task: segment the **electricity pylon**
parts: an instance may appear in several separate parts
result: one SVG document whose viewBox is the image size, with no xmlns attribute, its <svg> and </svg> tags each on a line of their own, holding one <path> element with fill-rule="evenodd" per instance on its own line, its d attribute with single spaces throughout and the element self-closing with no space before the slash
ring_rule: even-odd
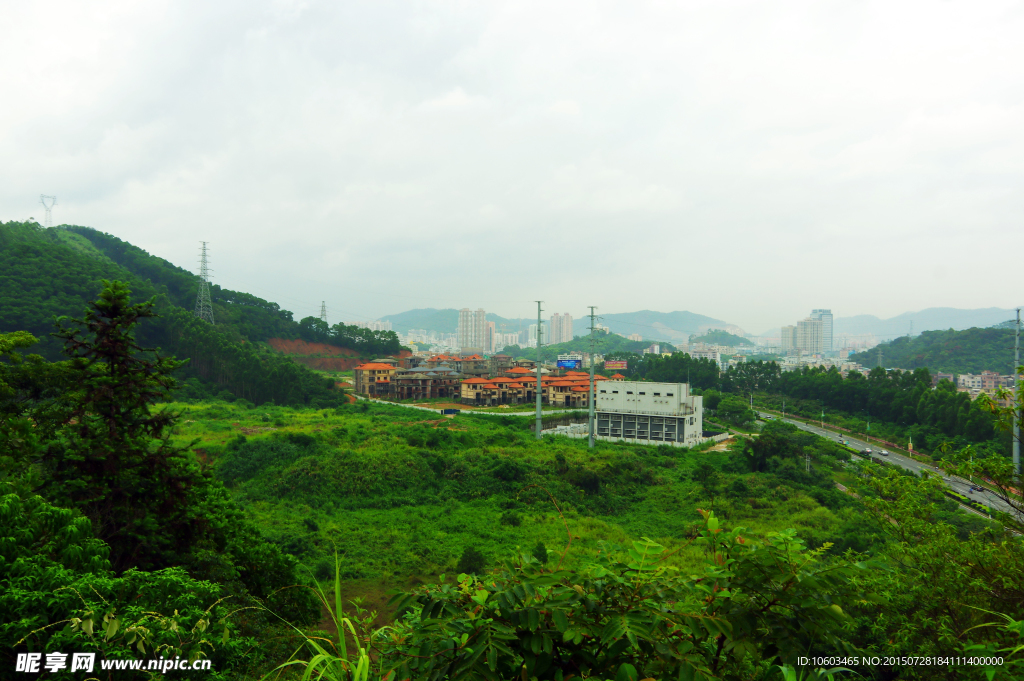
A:
<svg viewBox="0 0 1024 681">
<path fill-rule="evenodd" d="M 327 321 L 327 316 L 326 305 L 325 301 L 322 301 L 320 312 L 320 319 L 326 323 Z"/>
<path fill-rule="evenodd" d="M 209 289 L 209 277 L 210 271 L 208 267 L 207 252 L 207 242 L 202 242 L 199 279 L 199 288 L 195 310 L 195 316 L 206 321 L 212 325 L 214 322 L 211 299 Z"/>
<path fill-rule="evenodd" d="M 57 204 L 57 197 L 55 196 L 40 195 L 40 199 L 45 211 L 45 227 L 52 227 L 52 207 Z"/>
</svg>

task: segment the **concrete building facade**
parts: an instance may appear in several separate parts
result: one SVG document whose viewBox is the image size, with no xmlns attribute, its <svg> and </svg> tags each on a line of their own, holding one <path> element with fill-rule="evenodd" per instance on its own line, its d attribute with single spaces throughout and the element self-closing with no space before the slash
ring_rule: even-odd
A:
<svg viewBox="0 0 1024 681">
<path fill-rule="evenodd" d="M 553 344 L 571 341 L 573 337 L 573 317 L 567 313 L 554 313 L 550 319 L 550 337 L 543 342 L 546 344 Z"/>
<path fill-rule="evenodd" d="M 822 320 L 809 317 L 797 322 L 796 329 L 796 346 L 798 350 L 812 354 L 820 354 L 822 351 Z"/>
<path fill-rule="evenodd" d="M 669 443 L 692 446 L 700 443 L 703 439 L 702 406 L 702 397 L 690 395 L 688 384 L 674 383 L 636 382 L 615 380 L 598 385 L 595 404 L 597 420 L 597 437 L 615 440 L 634 440 L 655 443 Z"/>
<path fill-rule="evenodd" d="M 781 328 L 780 335 L 780 351 L 784 354 L 793 354 L 797 349 L 796 330 L 796 326 L 790 325 L 786 325 Z"/>
<path fill-rule="evenodd" d="M 457 333 L 458 339 L 459 348 L 484 348 L 485 336 L 486 313 L 482 308 L 474 311 L 468 308 L 464 308 L 459 311 L 459 317 Z"/>
<path fill-rule="evenodd" d="M 819 320 L 821 323 L 821 352 L 830 352 L 834 349 L 833 344 L 833 316 L 830 309 L 813 309 L 810 318 Z"/>
</svg>

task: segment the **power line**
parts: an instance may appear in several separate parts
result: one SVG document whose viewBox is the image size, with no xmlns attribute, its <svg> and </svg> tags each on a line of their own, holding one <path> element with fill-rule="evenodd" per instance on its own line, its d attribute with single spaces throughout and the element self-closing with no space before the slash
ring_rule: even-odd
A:
<svg viewBox="0 0 1024 681">
<path fill-rule="evenodd" d="M 207 242 L 203 241 L 201 248 L 200 270 L 199 277 L 199 288 L 195 310 L 195 316 L 206 321 L 212 325 L 214 321 L 212 306 L 209 289 L 209 277 L 210 271 L 208 266 L 207 247 Z"/>
</svg>

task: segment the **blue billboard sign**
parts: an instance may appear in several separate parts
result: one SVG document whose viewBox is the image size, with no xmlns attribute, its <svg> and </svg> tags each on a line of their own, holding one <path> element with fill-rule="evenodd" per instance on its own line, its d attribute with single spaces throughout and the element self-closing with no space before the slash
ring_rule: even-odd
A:
<svg viewBox="0 0 1024 681">
<path fill-rule="evenodd" d="M 557 367 L 561 369 L 570 369 L 577 370 L 581 369 L 582 365 L 582 360 L 578 359 L 558 359 L 557 362 Z"/>
</svg>

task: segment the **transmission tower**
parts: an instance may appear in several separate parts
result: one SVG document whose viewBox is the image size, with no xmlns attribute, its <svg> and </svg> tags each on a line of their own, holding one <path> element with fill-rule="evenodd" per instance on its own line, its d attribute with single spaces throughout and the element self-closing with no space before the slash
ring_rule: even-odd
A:
<svg viewBox="0 0 1024 681">
<path fill-rule="evenodd" d="M 45 211 L 45 227 L 52 227 L 52 207 L 57 204 L 57 197 L 54 196 L 40 195 L 40 199 Z"/>
<path fill-rule="evenodd" d="M 199 288 L 195 310 L 195 316 L 206 321 L 212 325 L 214 322 L 211 299 L 209 289 L 209 277 L 210 271 L 208 267 L 207 252 L 207 242 L 203 241 L 201 249 L 200 269 L 199 278 Z"/>
<path fill-rule="evenodd" d="M 325 301 L 322 301 L 321 305 L 320 314 L 320 319 L 326 323 L 327 321 L 327 313 Z"/>
</svg>

